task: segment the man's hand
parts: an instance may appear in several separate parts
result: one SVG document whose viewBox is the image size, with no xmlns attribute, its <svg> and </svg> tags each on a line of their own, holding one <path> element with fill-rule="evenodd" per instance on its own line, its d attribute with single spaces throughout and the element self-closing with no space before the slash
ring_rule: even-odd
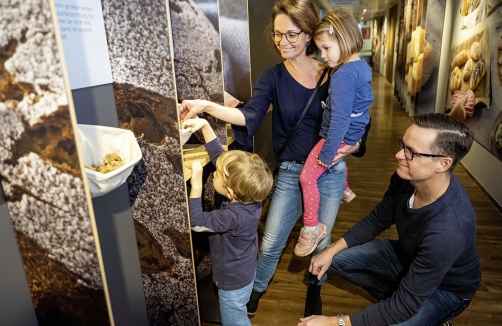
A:
<svg viewBox="0 0 502 326">
<path fill-rule="evenodd" d="M 190 198 L 197 198 L 201 197 L 202 193 L 202 179 L 203 169 L 201 164 L 197 161 L 196 161 L 192 163 L 192 173 L 190 181 L 191 185 Z"/>
<path fill-rule="evenodd" d="M 355 152 L 359 149 L 360 145 L 360 143 L 358 142 L 354 145 L 349 145 L 343 142 L 342 141 L 342 146 L 338 150 L 332 163 L 332 165 L 336 164 L 339 160 L 346 156 L 351 154 Z"/>
<path fill-rule="evenodd" d="M 341 251 L 348 247 L 346 242 L 342 237 L 340 239 L 326 247 L 320 254 L 316 255 L 311 258 L 311 262 L 309 268 L 310 273 L 317 276 L 319 281 L 329 268 L 332 262 L 333 257 Z"/>
<path fill-rule="evenodd" d="M 205 112 L 205 110 L 208 105 L 208 101 L 204 100 L 183 100 L 181 104 L 178 107 L 178 111 L 180 119 L 182 120 L 191 118 L 197 114 L 204 112 Z"/>
<path fill-rule="evenodd" d="M 191 119 L 183 120 L 182 123 L 182 129 L 191 128 L 189 132 L 193 133 L 199 130 L 208 125 L 208 124 L 207 120 L 199 118 L 200 119 Z"/>
<path fill-rule="evenodd" d="M 336 325 L 338 324 L 337 319 L 337 317 L 330 317 L 317 315 L 313 315 L 305 318 L 300 318 L 301 322 L 298 323 L 298 326 L 329 326 Z"/>
</svg>

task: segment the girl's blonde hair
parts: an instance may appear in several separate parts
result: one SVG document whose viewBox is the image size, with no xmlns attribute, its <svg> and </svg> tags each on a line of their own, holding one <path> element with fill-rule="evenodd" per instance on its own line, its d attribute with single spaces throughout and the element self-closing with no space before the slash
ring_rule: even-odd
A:
<svg viewBox="0 0 502 326">
<path fill-rule="evenodd" d="M 259 155 L 239 150 L 232 150 L 222 154 L 218 159 L 216 163 L 216 169 L 223 179 L 223 186 L 231 188 L 234 192 L 234 197 L 241 202 L 246 204 L 254 202 L 261 202 L 266 198 L 272 186 L 273 180 L 272 174 L 269 167 Z"/>
<path fill-rule="evenodd" d="M 340 49 L 340 62 L 344 62 L 349 59 L 352 55 L 360 52 L 362 48 L 363 44 L 362 34 L 358 23 L 351 13 L 345 8 L 341 7 L 334 10 L 324 17 L 319 24 L 316 29 L 314 37 L 326 32 L 329 37 L 338 42 Z"/>
</svg>

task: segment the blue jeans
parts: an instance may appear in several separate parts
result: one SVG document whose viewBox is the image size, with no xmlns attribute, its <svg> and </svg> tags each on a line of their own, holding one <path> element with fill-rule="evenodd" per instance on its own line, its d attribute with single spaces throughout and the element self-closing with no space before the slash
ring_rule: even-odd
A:
<svg viewBox="0 0 502 326">
<path fill-rule="evenodd" d="M 329 270 L 352 283 L 362 287 L 376 298 L 380 300 L 387 298 L 395 291 L 404 275 L 403 267 L 397 256 L 393 247 L 397 241 L 381 239 L 375 239 L 367 243 L 346 249 L 334 256 Z M 431 295 L 422 305 L 416 315 L 404 322 L 395 325 L 408 326 L 429 326 L 440 325 L 458 315 L 469 305 L 471 300 L 459 298 L 452 293 L 444 290 L 436 289 Z"/>
<path fill-rule="evenodd" d="M 250 298 L 253 286 L 253 281 L 250 284 L 240 289 L 227 291 L 220 289 L 218 289 L 220 312 L 222 326 L 252 326 L 247 315 L 247 309 L 246 304 Z"/>
<path fill-rule="evenodd" d="M 290 233 L 303 211 L 303 202 L 299 179 L 303 165 L 287 161 L 280 164 L 277 186 L 274 192 L 269 209 L 257 264 L 257 270 L 253 290 L 259 292 L 265 291 L 276 270 L 281 255 L 286 245 Z M 320 252 L 331 243 L 331 231 L 335 221 L 344 190 L 346 163 L 344 159 L 326 171 L 317 181 L 321 196 L 319 212 L 319 222 L 325 224 L 327 228 L 327 236 L 321 240 L 313 254 L 314 255 Z M 321 283 L 326 279 L 324 277 Z"/>
</svg>

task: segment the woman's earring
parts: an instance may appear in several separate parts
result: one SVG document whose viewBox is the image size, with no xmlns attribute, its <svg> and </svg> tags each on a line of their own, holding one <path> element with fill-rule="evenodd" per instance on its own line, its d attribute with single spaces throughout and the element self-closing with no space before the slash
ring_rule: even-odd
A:
<svg viewBox="0 0 502 326">
<path fill-rule="evenodd" d="M 310 41 L 307 41 L 306 44 L 307 47 L 311 46 L 310 45 Z"/>
</svg>

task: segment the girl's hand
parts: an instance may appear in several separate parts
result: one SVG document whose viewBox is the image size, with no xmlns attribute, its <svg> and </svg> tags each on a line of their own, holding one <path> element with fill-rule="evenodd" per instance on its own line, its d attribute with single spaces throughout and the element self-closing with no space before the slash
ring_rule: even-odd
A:
<svg viewBox="0 0 502 326">
<path fill-rule="evenodd" d="M 323 162 L 317 157 L 316 156 L 317 160 L 318 165 L 319 165 L 323 167 L 328 168 L 332 166 L 332 164 L 327 164 Z"/>
</svg>

